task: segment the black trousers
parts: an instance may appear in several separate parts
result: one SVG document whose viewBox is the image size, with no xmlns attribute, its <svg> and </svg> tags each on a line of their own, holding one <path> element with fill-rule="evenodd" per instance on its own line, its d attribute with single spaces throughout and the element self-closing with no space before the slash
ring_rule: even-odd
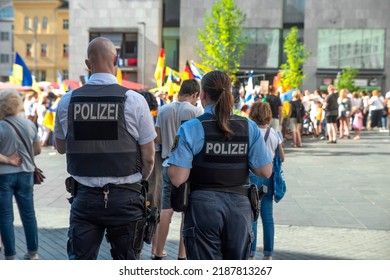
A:
<svg viewBox="0 0 390 280">
<path fill-rule="evenodd" d="M 132 260 L 139 259 L 139 251 L 133 250 L 134 230 L 134 226 L 129 228 L 138 220 L 143 220 L 145 200 L 144 196 L 137 192 L 132 190 L 113 187 L 109 189 L 107 204 L 105 206 L 103 189 L 99 188 L 80 187 L 71 205 L 70 218 L 70 225 L 68 233 L 68 240 L 67 249 L 69 260 L 90 260 L 97 259 L 100 246 L 106 231 L 112 229 L 131 228 L 130 232 L 127 232 L 115 237 L 110 237 L 111 250 L 116 252 L 114 259 L 128 259 Z"/>
<path fill-rule="evenodd" d="M 378 109 L 380 110 L 375 110 L 371 111 L 371 128 L 376 127 L 380 128 L 381 127 L 382 127 L 381 119 L 382 117 L 382 113 L 383 109 Z"/>
</svg>

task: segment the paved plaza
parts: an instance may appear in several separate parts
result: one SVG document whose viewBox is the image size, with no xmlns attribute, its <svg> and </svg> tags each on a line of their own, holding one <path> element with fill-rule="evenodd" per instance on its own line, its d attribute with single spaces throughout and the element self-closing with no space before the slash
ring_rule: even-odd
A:
<svg viewBox="0 0 390 280">
<path fill-rule="evenodd" d="M 388 132 L 364 131 L 361 140 L 356 141 L 348 139 L 338 140 L 338 144 L 330 144 L 309 136 L 303 136 L 303 148 L 291 148 L 289 140 L 285 144 L 286 159 L 283 166 L 287 185 L 287 193 L 281 202 L 274 204 L 275 234 L 275 245 L 274 260 L 341 260 L 345 259 L 362 260 L 390 260 L 390 137 Z M 65 190 L 64 181 L 67 176 L 65 156 L 57 154 L 52 148 L 48 147 L 43 149 L 42 154 L 36 157 L 36 163 L 44 172 L 47 178 L 43 185 L 35 186 L 35 205 L 39 228 L 40 256 L 41 260 L 67 260 L 66 250 L 67 232 L 70 205 L 66 199 L 69 195 Z M 179 236 L 180 215 L 175 213 L 171 225 L 166 248 L 168 255 L 167 259 L 176 259 Z M 16 206 L 15 209 L 15 218 L 17 258 L 21 259 L 26 250 L 24 236 Z M 108 245 L 104 239 L 98 259 L 111 259 Z M 262 235 L 261 225 L 258 234 L 258 252 L 256 257 L 261 259 Z M 150 246 L 145 244 L 142 259 L 150 259 Z M 0 259 L 4 258 L 1 253 Z"/>
</svg>

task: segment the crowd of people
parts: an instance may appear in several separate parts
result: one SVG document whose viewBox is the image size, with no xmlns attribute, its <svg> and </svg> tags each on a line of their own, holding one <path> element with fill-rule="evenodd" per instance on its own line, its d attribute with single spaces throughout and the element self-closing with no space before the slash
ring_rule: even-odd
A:
<svg viewBox="0 0 390 280">
<path fill-rule="evenodd" d="M 272 86 L 263 94 L 255 87 L 255 102 L 245 103 L 245 92 L 240 82 L 234 82 L 222 71 L 212 71 L 204 75 L 200 83 L 193 79 L 183 81 L 179 92 L 173 96 L 162 93 L 136 92 L 119 85 L 115 76 L 118 58 L 113 42 L 99 36 L 88 45 L 86 65 L 92 74 L 85 85 L 66 94 L 51 90 L 22 96 L 14 90 L 0 91 L 0 230 L 5 258 L 11 260 L 16 258 L 12 200 L 15 196 L 23 224 L 27 246 L 26 259 L 39 259 L 38 228 L 34 210 L 33 189 L 34 156 L 39 154 L 42 146 L 53 145 L 60 154 L 66 154 L 69 177 L 65 183 L 72 194 L 67 249 L 69 259 L 96 259 L 104 235 L 110 244 L 112 259 L 139 259 L 145 241 L 151 242 L 151 259 L 160 260 L 167 256 L 165 245 L 173 212 L 172 192 L 189 186 L 192 192 L 182 200 L 188 202 L 183 211 L 177 260 L 193 260 L 254 259 L 257 249 L 257 222 L 254 218 L 259 211 L 263 229 L 263 258 L 271 261 L 274 249 L 274 238 L 272 164 L 276 151 L 283 161 L 285 140 L 291 138 L 292 148 L 303 148 L 302 135 L 311 134 L 332 144 L 343 138 L 359 140 L 364 129 L 383 129 L 390 125 L 390 91 L 383 97 L 379 91 L 365 92 L 352 92 L 329 85 L 326 91 L 295 90 L 287 101 L 281 98 L 282 93 Z M 251 186 L 266 187 L 268 192 L 259 200 Z M 157 209 L 153 224 L 150 209 Z M 153 236 L 144 237 L 149 229 Z"/>
<path fill-rule="evenodd" d="M 272 119 L 271 126 L 275 131 L 279 132 L 283 140 L 290 139 L 292 140 L 291 146 L 295 148 L 303 147 L 301 135 L 312 135 L 322 140 L 326 140 L 332 144 L 337 143 L 337 139 L 349 139 L 360 140 L 362 130 L 374 130 L 387 131 L 390 127 L 390 91 L 383 96 L 379 90 L 374 90 L 370 92 L 362 91 L 351 92 L 347 89 L 337 89 L 334 85 L 330 84 L 325 91 L 317 89 L 312 92 L 309 90 L 304 90 L 304 95 L 299 88 L 292 92 L 290 100 L 287 98 L 281 98 L 283 94 L 271 85 L 268 93 L 253 92 L 256 96 L 254 100 L 266 102 L 270 104 L 272 112 Z M 232 87 L 241 88 L 241 97 L 239 105 L 235 105 L 240 111 L 241 115 L 249 116 L 251 103 L 245 103 L 244 99 L 245 93 L 243 85 L 239 83 L 240 85 L 236 84 Z M 275 100 L 274 96 L 280 97 Z"/>
</svg>

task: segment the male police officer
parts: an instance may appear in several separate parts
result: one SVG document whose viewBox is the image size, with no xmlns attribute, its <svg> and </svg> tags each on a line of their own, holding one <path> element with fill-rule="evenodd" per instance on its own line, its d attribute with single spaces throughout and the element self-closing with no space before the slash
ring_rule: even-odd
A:
<svg viewBox="0 0 390 280">
<path fill-rule="evenodd" d="M 104 234 L 111 245 L 111 254 L 114 259 L 138 259 L 143 243 L 143 228 L 145 224 L 145 191 L 139 181 L 149 178 L 154 162 L 154 140 L 156 134 L 148 106 L 143 96 L 117 84 L 116 75 L 118 56 L 113 43 L 106 38 L 98 37 L 90 42 L 87 52 L 88 58 L 85 62 L 92 75 L 86 85 L 64 95 L 59 104 L 57 111 L 55 131 L 57 149 L 59 153 L 67 155 L 67 169 L 72 178 L 70 182 L 75 193 L 71 204 L 69 236 L 67 249 L 69 259 L 96 259 Z"/>
</svg>

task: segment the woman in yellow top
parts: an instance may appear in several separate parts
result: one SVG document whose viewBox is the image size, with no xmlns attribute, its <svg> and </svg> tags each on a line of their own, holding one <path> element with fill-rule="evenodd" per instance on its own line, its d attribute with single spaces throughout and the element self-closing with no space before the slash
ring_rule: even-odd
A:
<svg viewBox="0 0 390 280">
<path fill-rule="evenodd" d="M 322 130 L 321 121 L 322 123 L 323 109 L 322 107 L 323 105 L 321 101 L 317 101 L 316 103 L 317 107 L 316 120 L 315 133 L 316 131 L 316 137 L 318 137 Z"/>
</svg>

